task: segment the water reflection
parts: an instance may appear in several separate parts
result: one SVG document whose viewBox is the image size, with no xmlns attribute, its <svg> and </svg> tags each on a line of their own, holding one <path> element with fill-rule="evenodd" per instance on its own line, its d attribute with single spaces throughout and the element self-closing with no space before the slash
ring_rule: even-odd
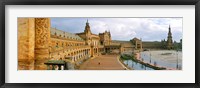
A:
<svg viewBox="0 0 200 88">
<path fill-rule="evenodd" d="M 147 67 L 139 63 L 135 62 L 131 60 L 125 60 L 124 63 L 129 67 L 134 69 L 135 70 L 154 70 L 154 69 Z"/>
</svg>

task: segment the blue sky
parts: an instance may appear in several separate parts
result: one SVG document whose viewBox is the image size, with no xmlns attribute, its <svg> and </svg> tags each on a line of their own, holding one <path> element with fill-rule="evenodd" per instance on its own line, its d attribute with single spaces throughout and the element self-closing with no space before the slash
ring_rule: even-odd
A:
<svg viewBox="0 0 200 88">
<path fill-rule="evenodd" d="M 111 32 L 112 40 L 129 40 L 135 37 L 140 38 L 144 41 L 159 41 L 162 39 L 167 39 L 167 36 L 169 25 L 171 26 L 172 36 L 175 41 L 179 42 L 182 37 L 182 18 L 67 18 L 59 17 L 61 18 L 56 17 L 58 18 L 51 18 L 51 27 L 56 28 L 67 32 L 74 33 L 78 33 L 83 32 L 85 28 L 85 24 L 87 20 L 88 19 L 92 33 L 97 34 L 104 32 L 106 30 Z"/>
</svg>

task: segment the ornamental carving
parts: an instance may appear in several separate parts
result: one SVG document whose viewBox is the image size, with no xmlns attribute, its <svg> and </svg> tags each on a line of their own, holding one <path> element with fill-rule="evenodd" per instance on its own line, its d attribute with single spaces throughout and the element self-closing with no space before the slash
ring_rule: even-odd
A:
<svg viewBox="0 0 200 88">
<path fill-rule="evenodd" d="M 50 19 L 46 18 L 36 18 L 35 21 L 35 47 L 38 48 L 47 48 L 48 46 L 48 45 L 50 38 L 50 21 L 49 23 Z"/>
</svg>

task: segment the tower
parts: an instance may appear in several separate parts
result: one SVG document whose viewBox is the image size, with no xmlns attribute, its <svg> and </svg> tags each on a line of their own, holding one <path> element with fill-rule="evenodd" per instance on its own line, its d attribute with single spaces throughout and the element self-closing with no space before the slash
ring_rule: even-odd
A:
<svg viewBox="0 0 200 88">
<path fill-rule="evenodd" d="M 109 45 L 111 42 L 111 38 L 110 29 L 109 32 Z"/>
<path fill-rule="evenodd" d="M 89 20 L 87 20 L 84 32 L 87 33 L 91 33 L 90 27 L 88 21 Z"/>
<path fill-rule="evenodd" d="M 173 48 L 173 44 L 171 43 L 173 43 L 171 30 L 170 25 L 169 26 L 169 30 L 167 40 L 167 49 L 172 49 Z"/>
<path fill-rule="evenodd" d="M 90 39 L 91 32 L 90 27 L 88 21 L 89 20 L 87 20 L 84 32 L 85 33 L 86 43 L 88 45 L 90 45 L 91 42 Z"/>
</svg>

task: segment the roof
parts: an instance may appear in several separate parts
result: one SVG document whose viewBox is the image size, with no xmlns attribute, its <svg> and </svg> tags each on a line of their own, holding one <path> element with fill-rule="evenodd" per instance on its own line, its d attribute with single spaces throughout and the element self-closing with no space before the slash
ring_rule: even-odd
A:
<svg viewBox="0 0 200 88">
<path fill-rule="evenodd" d="M 135 37 L 134 36 L 133 40 L 141 41 L 141 40 Z"/>
<path fill-rule="evenodd" d="M 117 40 L 112 40 L 113 43 L 129 43 L 131 41 L 127 41 Z"/>
<path fill-rule="evenodd" d="M 63 31 L 55 28 L 51 28 L 50 33 L 51 31 L 51 35 L 55 35 L 56 33 L 57 36 L 64 37 L 69 39 L 80 40 L 84 40 L 82 38 L 75 34 Z"/>
</svg>

